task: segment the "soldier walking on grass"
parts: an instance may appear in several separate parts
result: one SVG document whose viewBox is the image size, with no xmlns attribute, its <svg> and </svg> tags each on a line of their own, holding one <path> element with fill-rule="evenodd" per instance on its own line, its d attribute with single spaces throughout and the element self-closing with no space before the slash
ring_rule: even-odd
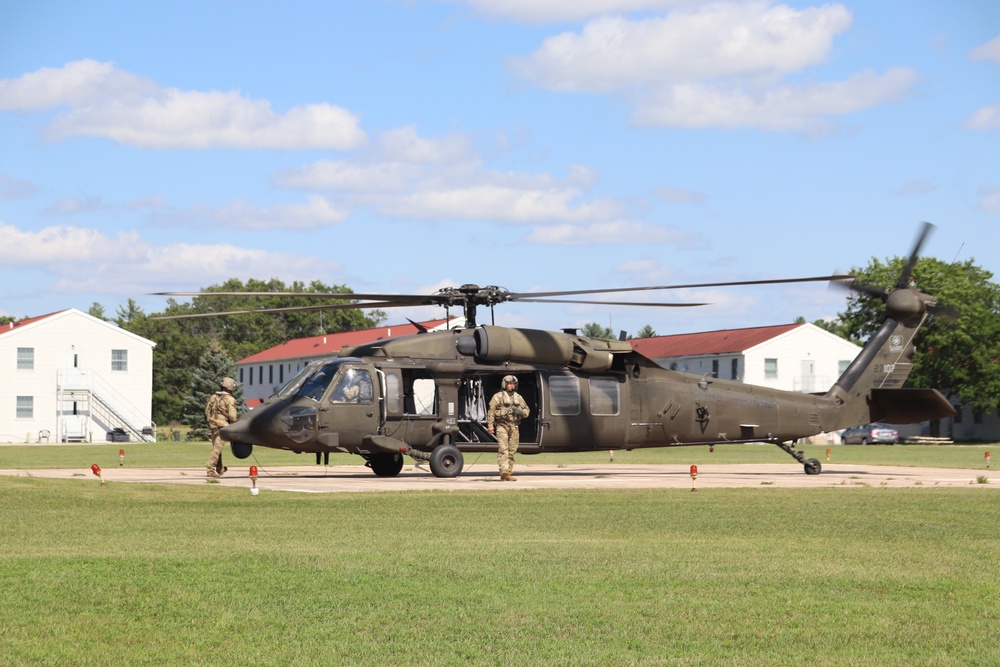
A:
<svg viewBox="0 0 1000 667">
<path fill-rule="evenodd" d="M 498 442 L 498 463 L 501 481 L 516 481 L 512 474 L 516 454 L 519 443 L 519 423 L 529 415 L 529 409 L 523 397 L 517 393 L 518 379 L 512 375 L 508 375 L 503 378 L 503 389 L 495 394 L 490 400 L 487 418 L 487 429 L 490 434 L 495 434 Z"/>
<path fill-rule="evenodd" d="M 220 433 L 221 428 L 236 421 L 238 417 L 236 400 L 232 394 L 236 387 L 236 383 L 232 378 L 226 377 L 220 382 L 220 389 L 211 396 L 205 408 L 205 415 L 211 430 L 212 451 L 207 464 L 207 477 L 219 477 L 229 469 L 222 464 L 222 451 L 225 442 Z"/>
</svg>

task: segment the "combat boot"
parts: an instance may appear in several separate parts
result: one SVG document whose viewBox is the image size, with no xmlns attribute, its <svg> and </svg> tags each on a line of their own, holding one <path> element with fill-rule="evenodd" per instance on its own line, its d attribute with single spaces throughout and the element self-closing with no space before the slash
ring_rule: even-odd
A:
<svg viewBox="0 0 1000 667">
<path fill-rule="evenodd" d="M 213 469 L 209 469 L 206 474 L 208 478 L 216 478 L 220 477 L 220 475 L 217 470 Z"/>
<path fill-rule="evenodd" d="M 514 482 L 518 481 L 517 480 L 516 476 L 515 478 L 511 473 L 508 473 L 507 476 L 507 481 Z"/>
<path fill-rule="evenodd" d="M 220 477 L 228 471 L 228 467 L 223 466 L 221 469 L 216 469 L 217 476 L 221 476 Z"/>
<path fill-rule="evenodd" d="M 503 481 L 510 481 L 511 479 L 510 473 L 504 471 L 500 473 L 500 480 Z"/>
</svg>

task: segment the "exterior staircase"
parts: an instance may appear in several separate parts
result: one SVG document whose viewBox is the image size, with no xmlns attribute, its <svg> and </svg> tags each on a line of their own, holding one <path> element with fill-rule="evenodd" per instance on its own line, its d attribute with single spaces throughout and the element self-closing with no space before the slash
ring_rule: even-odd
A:
<svg viewBox="0 0 1000 667">
<path fill-rule="evenodd" d="M 104 439 L 114 441 L 156 442 L 156 425 L 108 382 L 93 370 L 75 368 L 57 371 L 57 403 L 59 411 L 57 441 L 64 442 L 90 440 L 93 428 Z"/>
</svg>

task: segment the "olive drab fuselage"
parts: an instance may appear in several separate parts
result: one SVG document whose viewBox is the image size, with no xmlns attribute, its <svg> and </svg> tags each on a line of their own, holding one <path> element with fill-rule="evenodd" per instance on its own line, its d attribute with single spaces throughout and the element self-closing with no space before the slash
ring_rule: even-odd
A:
<svg viewBox="0 0 1000 667">
<path fill-rule="evenodd" d="M 339 356 L 313 362 L 274 396 L 223 431 L 237 458 L 245 458 L 254 444 L 297 452 L 341 452 L 362 455 L 378 475 L 395 475 L 402 468 L 402 455 L 430 460 L 433 474 L 446 477 L 461 472 L 462 452 L 497 451 L 497 442 L 486 429 L 487 400 L 503 387 L 504 376 L 513 375 L 530 410 L 519 426 L 521 454 L 731 443 L 772 442 L 794 455 L 812 475 L 820 470 L 816 460 L 805 461 L 786 442 L 890 416 L 899 424 L 950 415 L 952 407 L 936 390 L 901 390 L 913 352 L 912 338 L 923 319 L 889 319 L 830 391 L 820 395 L 792 392 L 666 370 L 635 351 L 627 341 L 607 341 L 558 332 L 490 326 L 415 334 L 344 349 Z M 361 389 L 348 398 L 345 390 L 360 385 Z"/>
</svg>

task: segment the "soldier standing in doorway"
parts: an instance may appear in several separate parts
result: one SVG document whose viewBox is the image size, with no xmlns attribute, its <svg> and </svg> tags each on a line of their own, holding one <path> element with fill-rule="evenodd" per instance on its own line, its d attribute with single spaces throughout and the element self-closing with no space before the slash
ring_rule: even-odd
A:
<svg viewBox="0 0 1000 667">
<path fill-rule="evenodd" d="M 487 418 L 487 429 L 490 434 L 495 434 L 498 442 L 498 463 L 501 481 L 516 481 L 512 474 L 516 452 L 519 444 L 519 423 L 529 415 L 529 409 L 523 397 L 517 393 L 518 379 L 512 375 L 508 375 L 503 378 L 503 389 L 495 394 L 490 400 Z"/>
<path fill-rule="evenodd" d="M 220 389 L 211 396 L 205 408 L 205 415 L 211 429 L 212 451 L 207 464 L 207 477 L 219 477 L 229 469 L 222 464 L 222 451 L 225 442 L 220 433 L 221 428 L 236 421 L 238 417 L 236 400 L 232 394 L 236 388 L 236 381 L 226 376 L 220 383 Z"/>
</svg>

